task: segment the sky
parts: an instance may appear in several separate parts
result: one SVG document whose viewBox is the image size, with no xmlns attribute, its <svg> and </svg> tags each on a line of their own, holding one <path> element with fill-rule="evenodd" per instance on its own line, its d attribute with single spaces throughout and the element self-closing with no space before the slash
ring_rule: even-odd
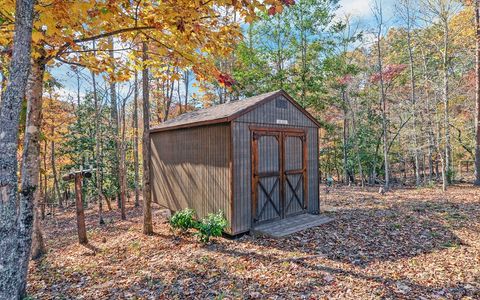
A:
<svg viewBox="0 0 480 300">
<path fill-rule="evenodd" d="M 374 26 L 375 22 L 372 12 L 372 5 L 375 0 L 340 0 L 339 4 L 340 6 L 336 13 L 337 17 L 341 18 L 346 15 L 350 15 L 353 22 L 358 23 L 361 28 L 368 32 L 368 30 Z M 52 69 L 52 74 L 64 87 L 59 92 L 63 99 L 70 97 L 76 98 L 77 88 L 77 82 L 75 73 L 71 71 L 69 66 L 64 65 L 56 67 Z M 384 15 L 384 21 L 387 23 L 394 23 L 394 6 L 395 0 L 376 0 L 381 2 Z M 90 90 L 89 84 L 83 80 L 83 85 L 81 82 L 80 93 L 83 97 L 89 88 Z M 83 72 L 85 77 L 89 78 L 89 73 Z M 98 81 L 102 81 L 100 77 Z"/>
<path fill-rule="evenodd" d="M 337 15 L 340 16 L 347 14 L 352 16 L 353 19 L 357 20 L 365 27 L 369 27 L 373 26 L 375 21 L 372 12 L 372 6 L 375 0 L 340 0 L 339 4 L 340 6 L 339 10 L 337 11 Z M 381 2 L 385 21 L 389 22 L 388 21 L 393 19 L 394 13 L 395 8 L 394 7 L 395 0 L 378 0 Z"/>
</svg>

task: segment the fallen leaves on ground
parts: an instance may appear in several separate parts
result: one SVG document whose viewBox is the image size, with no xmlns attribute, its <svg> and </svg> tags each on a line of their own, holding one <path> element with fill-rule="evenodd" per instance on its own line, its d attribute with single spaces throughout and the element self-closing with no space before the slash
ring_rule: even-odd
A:
<svg viewBox="0 0 480 300">
<path fill-rule="evenodd" d="M 155 236 L 143 236 L 142 231 L 141 208 L 128 207 L 128 221 L 119 221 L 119 211 L 106 212 L 106 225 L 98 225 L 95 207 L 86 210 L 89 244 L 88 248 L 77 243 L 75 219 L 73 207 L 47 219 L 44 224 L 48 253 L 41 261 L 31 263 L 28 281 L 28 294 L 35 299 L 453 299 L 480 299 L 480 189 L 465 185 L 451 187 L 446 193 L 433 189 L 397 189 L 380 196 L 375 188 L 339 187 L 321 195 L 324 213 L 335 218 L 333 222 L 280 239 L 254 238 L 247 235 L 235 240 L 221 238 L 206 246 L 200 245 L 192 234 L 174 236 L 160 211 L 155 212 Z"/>
</svg>

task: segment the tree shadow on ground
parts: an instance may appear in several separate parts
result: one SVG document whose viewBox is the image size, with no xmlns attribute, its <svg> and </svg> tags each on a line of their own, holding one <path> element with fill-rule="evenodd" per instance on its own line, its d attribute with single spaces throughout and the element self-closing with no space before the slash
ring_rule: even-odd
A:
<svg viewBox="0 0 480 300">
<path fill-rule="evenodd" d="M 240 260 L 254 260 L 267 265 L 272 271 L 292 263 L 302 268 L 304 274 L 329 274 L 335 277 L 348 277 L 372 283 L 377 286 L 372 292 L 372 297 L 400 299 L 411 299 L 413 295 L 427 295 L 432 298 L 459 299 L 466 296 L 474 298 L 480 297 L 480 288 L 468 282 L 455 281 L 425 285 L 419 284 L 406 276 L 394 277 L 387 275 L 362 272 L 365 267 L 376 262 L 393 262 L 397 260 L 413 258 L 422 255 L 455 247 L 471 247 L 455 234 L 455 230 L 460 229 L 478 230 L 480 226 L 480 206 L 476 203 L 459 204 L 450 202 L 422 201 L 406 201 L 379 208 L 366 207 L 360 208 L 339 208 L 332 215 L 336 221 L 295 234 L 285 238 L 277 239 L 244 237 L 238 240 L 240 246 L 236 247 L 228 244 L 217 244 L 206 247 L 207 250 L 238 258 Z M 305 276 L 307 291 L 312 285 L 325 283 Z M 342 267 L 337 262 L 348 264 Z"/>
<path fill-rule="evenodd" d="M 237 288 L 243 291 L 247 290 L 259 290 L 264 292 L 263 296 L 292 296 L 308 298 L 314 295 L 326 295 L 331 285 L 335 286 L 337 281 L 353 284 L 365 283 L 372 286 L 369 298 L 394 299 L 412 299 L 416 296 L 423 296 L 419 299 L 460 299 L 467 296 L 474 298 L 480 297 L 480 289 L 466 282 L 450 282 L 446 284 L 438 284 L 424 285 L 413 281 L 406 276 L 396 277 L 385 275 L 374 275 L 363 272 L 357 268 L 350 268 L 336 267 L 330 264 L 328 260 L 323 264 L 318 258 L 324 255 L 307 255 L 296 257 L 283 257 L 275 253 L 265 254 L 258 250 L 240 249 L 231 248 L 222 244 L 207 246 L 208 250 L 236 257 L 241 261 L 242 259 L 256 261 L 276 274 L 283 272 L 289 273 L 290 281 L 285 282 L 279 286 L 264 280 L 260 283 L 255 281 L 245 282 L 245 278 L 231 274 L 227 275 L 232 281 L 237 283 Z M 336 297 L 342 297 L 340 293 L 335 293 Z M 182 275 L 182 270 L 176 270 Z M 249 285 L 256 285 L 254 289 Z"/>
<path fill-rule="evenodd" d="M 469 246 L 456 235 L 453 230 L 468 226 L 479 226 L 480 214 L 480 208 L 476 203 L 468 204 L 444 203 L 421 201 L 415 202 L 403 202 L 379 209 L 371 208 L 338 209 L 329 215 L 336 219 L 332 222 L 279 239 L 259 238 L 251 238 L 239 239 L 240 242 L 275 248 L 284 251 L 290 251 L 301 252 L 308 255 L 322 255 L 329 259 L 353 264 L 359 266 L 365 266 L 376 261 L 392 261 L 404 258 L 408 258 L 452 247 Z"/>
</svg>

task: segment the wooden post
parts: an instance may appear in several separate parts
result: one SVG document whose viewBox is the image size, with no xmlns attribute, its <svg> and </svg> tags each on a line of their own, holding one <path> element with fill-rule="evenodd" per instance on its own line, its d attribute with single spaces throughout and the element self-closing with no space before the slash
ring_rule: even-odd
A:
<svg viewBox="0 0 480 300">
<path fill-rule="evenodd" d="M 82 174 L 75 174 L 75 182 L 76 204 L 76 209 L 77 227 L 79 243 L 82 244 L 88 244 L 87 236 L 86 234 L 85 219 L 83 206 L 82 195 L 82 182 L 83 176 L 80 175 Z"/>
<path fill-rule="evenodd" d="M 68 181 L 74 180 L 75 186 L 76 215 L 77 223 L 77 228 L 79 243 L 82 244 L 88 244 L 87 234 L 86 233 L 85 218 L 82 197 L 82 184 L 83 178 L 89 178 L 92 176 L 92 172 L 96 170 L 91 168 L 88 170 L 84 170 L 81 167 L 80 171 L 75 171 L 73 169 L 70 173 L 63 176 L 63 180 Z"/>
</svg>

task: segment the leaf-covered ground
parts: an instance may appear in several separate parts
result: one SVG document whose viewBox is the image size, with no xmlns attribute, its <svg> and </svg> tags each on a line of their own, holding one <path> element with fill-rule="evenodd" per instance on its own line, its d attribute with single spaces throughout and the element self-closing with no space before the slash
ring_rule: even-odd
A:
<svg viewBox="0 0 480 300">
<path fill-rule="evenodd" d="M 213 245 L 201 246 L 193 235 L 174 237 L 159 210 L 155 214 L 155 236 L 141 235 L 141 208 L 129 207 L 128 221 L 119 221 L 119 212 L 107 212 L 107 225 L 97 226 L 96 210 L 87 210 L 87 225 L 91 246 L 85 247 L 77 244 L 74 213 L 70 210 L 46 221 L 45 226 L 48 253 L 40 262 L 31 262 L 28 283 L 28 294 L 35 299 L 480 299 L 480 189 L 466 186 L 454 186 L 445 194 L 435 189 L 407 189 L 395 190 L 383 196 L 376 189 L 342 188 L 333 189 L 329 194 L 322 193 L 322 201 L 327 214 L 335 218 L 334 222 L 277 240 L 245 236 L 237 240 L 217 239 Z"/>
</svg>

